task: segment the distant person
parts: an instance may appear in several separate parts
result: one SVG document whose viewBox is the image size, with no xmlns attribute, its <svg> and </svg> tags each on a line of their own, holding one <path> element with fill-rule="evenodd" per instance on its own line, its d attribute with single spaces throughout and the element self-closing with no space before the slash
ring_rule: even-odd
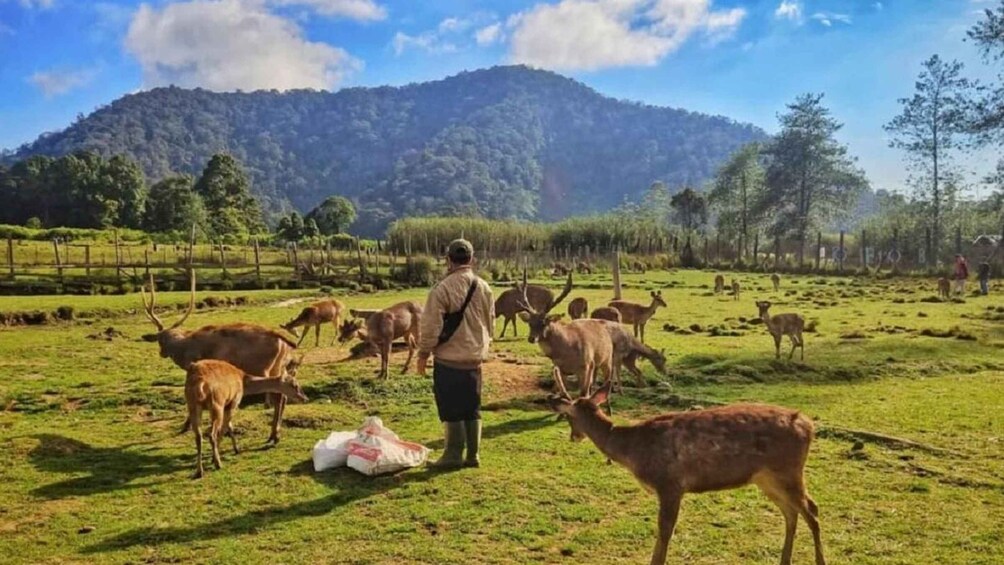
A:
<svg viewBox="0 0 1004 565">
<path fill-rule="evenodd" d="M 462 238 L 449 243 L 446 258 L 449 273 L 429 293 L 426 306 L 421 318 L 419 345 L 418 372 L 424 376 L 430 355 L 434 358 L 433 369 L 433 388 L 439 419 L 444 423 L 445 449 L 441 458 L 429 466 L 441 469 L 480 466 L 479 452 L 482 424 L 480 416 L 482 381 L 481 365 L 488 357 L 494 330 L 494 302 L 490 286 L 472 271 L 474 252 L 472 244 Z"/>
<path fill-rule="evenodd" d="M 968 267 L 965 257 L 961 254 L 957 254 L 955 257 L 954 276 L 955 284 L 955 293 L 958 295 L 963 295 L 965 291 L 965 284 L 969 274 Z"/>
<path fill-rule="evenodd" d="M 980 293 L 984 296 L 988 295 L 990 274 L 990 270 L 991 270 L 989 262 L 985 261 L 979 264 L 978 269 L 978 279 L 980 287 Z"/>
</svg>

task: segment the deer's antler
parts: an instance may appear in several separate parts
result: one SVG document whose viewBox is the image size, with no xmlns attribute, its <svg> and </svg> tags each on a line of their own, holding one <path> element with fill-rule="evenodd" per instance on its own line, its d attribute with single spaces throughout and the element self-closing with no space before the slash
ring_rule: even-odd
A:
<svg viewBox="0 0 1004 565">
<path fill-rule="evenodd" d="M 520 293 L 516 300 L 516 305 L 520 310 L 525 311 L 531 314 L 536 314 L 536 312 L 530 304 L 527 294 L 527 270 L 524 264 L 522 283 L 519 285 Z"/>
<path fill-rule="evenodd" d="M 184 315 L 176 322 L 172 325 L 170 329 L 175 329 L 179 327 L 183 324 L 193 311 L 195 307 L 196 279 L 195 271 L 194 268 L 190 270 L 190 299 L 188 308 Z"/>
<path fill-rule="evenodd" d="M 144 308 L 144 310 L 147 316 L 156 327 L 159 332 L 164 330 L 164 324 L 154 312 L 156 295 L 156 291 L 153 274 L 149 272 L 150 299 L 149 303 L 147 302 L 145 286 L 141 286 L 140 290 Z"/>
<path fill-rule="evenodd" d="M 562 300 L 568 296 L 572 289 L 572 275 L 571 270 L 568 274 L 566 283 L 562 291 L 556 299 L 552 302 L 550 306 L 547 310 L 548 313 L 555 308 Z"/>
</svg>

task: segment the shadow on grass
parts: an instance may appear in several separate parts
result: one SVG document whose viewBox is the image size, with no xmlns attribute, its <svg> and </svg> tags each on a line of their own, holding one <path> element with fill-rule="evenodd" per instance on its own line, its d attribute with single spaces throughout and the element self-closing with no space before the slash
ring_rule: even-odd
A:
<svg viewBox="0 0 1004 565">
<path fill-rule="evenodd" d="M 554 416 L 550 413 L 541 416 L 516 420 L 511 420 L 496 424 L 484 426 L 482 432 L 482 439 L 488 441 L 509 435 L 530 432 L 550 426 L 554 423 Z M 437 439 L 425 444 L 429 449 L 435 450 L 439 450 L 444 447 L 444 443 L 443 439 Z M 483 448 L 490 449 L 490 444 L 486 444 Z"/>
<path fill-rule="evenodd" d="M 141 478 L 159 475 L 169 475 L 185 466 L 183 458 L 175 456 L 149 455 L 133 449 L 137 444 L 115 447 L 95 447 L 78 440 L 55 434 L 39 434 L 32 436 L 40 442 L 29 454 L 29 461 L 37 469 L 44 472 L 74 474 L 89 473 L 85 476 L 40 486 L 31 491 L 33 495 L 50 499 L 55 499 L 74 496 L 84 496 L 136 487 L 130 483 Z"/>
<path fill-rule="evenodd" d="M 321 517 L 342 506 L 390 491 L 394 489 L 424 483 L 443 473 L 425 469 L 420 469 L 388 476 L 368 477 L 346 468 L 324 473 L 314 473 L 311 460 L 307 460 L 293 466 L 289 472 L 294 475 L 308 475 L 319 482 L 338 491 L 333 494 L 304 502 L 281 506 L 273 506 L 249 512 L 219 521 L 196 525 L 161 528 L 149 526 L 132 529 L 82 549 L 83 554 L 94 554 L 126 549 L 137 546 L 155 546 L 165 544 L 187 544 L 255 533 L 280 524 L 306 518 Z"/>
</svg>

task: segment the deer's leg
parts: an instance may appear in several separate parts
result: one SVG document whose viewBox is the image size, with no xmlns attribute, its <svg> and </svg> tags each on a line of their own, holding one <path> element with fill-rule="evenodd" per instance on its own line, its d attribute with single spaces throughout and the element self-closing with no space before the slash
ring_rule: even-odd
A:
<svg viewBox="0 0 1004 565">
<path fill-rule="evenodd" d="M 675 491 L 659 492 L 660 505 L 659 510 L 659 529 L 657 538 L 650 565 L 664 565 L 666 561 L 668 549 L 678 516 L 682 497 L 682 493 Z"/>
<path fill-rule="evenodd" d="M 509 321 L 508 317 L 503 317 L 503 326 L 500 333 L 499 338 L 499 339 L 504 338 L 505 334 Z"/>
<path fill-rule="evenodd" d="M 282 394 L 274 394 L 275 402 L 270 434 L 270 435 L 266 443 L 278 444 L 279 440 L 279 434 L 283 414 L 286 403 L 286 397 Z"/>
<path fill-rule="evenodd" d="M 777 336 L 773 336 L 773 337 L 775 344 L 775 354 L 776 352 L 775 358 L 778 359 L 780 358 L 780 347 L 781 337 L 782 336 L 778 335 Z"/>
<path fill-rule="evenodd" d="M 213 462 L 216 469 L 221 469 L 222 466 L 219 451 L 219 437 L 223 428 L 224 414 L 224 407 L 214 404 L 211 409 L 211 423 L 210 440 L 212 451 Z"/>
<path fill-rule="evenodd" d="M 334 346 L 338 336 L 339 330 L 339 316 L 336 315 L 332 320 L 333 328 L 333 336 L 329 345 L 329 347 Z"/>
<path fill-rule="evenodd" d="M 237 443 L 235 434 L 232 425 L 232 416 L 240 402 L 239 399 L 227 407 L 224 412 L 223 431 L 225 431 L 232 441 L 233 450 L 235 455 L 239 453 L 239 449 Z"/>
<path fill-rule="evenodd" d="M 414 355 L 414 353 L 417 348 L 417 342 L 413 334 L 409 334 L 407 337 L 408 352 L 408 356 L 402 370 L 402 374 L 406 374 L 408 370 Z M 388 357 L 390 353 L 390 346 L 388 346 Z"/>
<path fill-rule="evenodd" d="M 789 354 L 789 360 L 791 360 L 794 352 L 799 343 L 797 338 L 796 338 L 794 334 L 790 334 L 789 337 L 792 345 L 791 350 Z M 803 357 L 804 359 L 804 354 Z"/>
<path fill-rule="evenodd" d="M 299 347 L 302 343 L 307 334 L 307 330 L 304 328 L 297 342 L 297 347 Z"/>
<path fill-rule="evenodd" d="M 194 434 L 197 452 L 197 460 L 196 471 L 193 478 L 202 478 L 204 474 L 203 461 L 203 439 L 201 425 L 201 411 L 197 406 L 189 411 L 189 423 Z"/>
<path fill-rule="evenodd" d="M 761 490 L 781 511 L 785 520 L 785 538 L 780 561 L 781 565 L 791 565 L 794 539 L 797 527 L 797 520 L 801 506 L 801 493 L 802 487 L 772 474 L 764 474 L 754 478 L 754 482 Z"/>
<path fill-rule="evenodd" d="M 315 348 L 319 347 L 320 329 L 320 323 L 319 323 L 314 326 L 315 332 Z"/>
</svg>

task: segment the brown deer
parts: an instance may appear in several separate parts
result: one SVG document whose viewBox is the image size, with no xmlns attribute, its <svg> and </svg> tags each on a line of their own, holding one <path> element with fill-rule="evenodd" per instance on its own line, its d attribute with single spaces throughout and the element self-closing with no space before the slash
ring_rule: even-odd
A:
<svg viewBox="0 0 1004 565">
<path fill-rule="evenodd" d="M 554 262 L 552 267 L 551 276 L 554 277 L 564 276 L 570 273 L 572 270 L 562 263 L 558 262 Z"/>
<path fill-rule="evenodd" d="M 308 400 L 295 378 L 299 361 L 291 361 L 287 366 L 283 375 L 276 377 L 263 377 L 250 375 L 228 362 L 214 359 L 205 359 L 193 363 L 188 367 L 185 385 L 185 394 L 189 422 L 194 433 L 197 453 L 196 479 L 204 475 L 202 451 L 203 437 L 201 426 L 202 410 L 210 410 L 211 421 L 210 441 L 215 469 L 222 468 L 219 450 L 219 440 L 224 431 L 231 438 L 234 454 L 238 454 L 239 450 L 232 425 L 232 418 L 239 406 L 243 396 L 267 393 L 279 394 L 293 402 L 304 402 Z"/>
<path fill-rule="evenodd" d="M 389 362 L 394 339 L 404 338 L 408 348 L 408 356 L 401 373 L 406 374 L 413 358 L 419 335 L 419 325 L 423 306 L 414 301 L 406 301 L 394 305 L 368 317 L 365 321 L 357 320 L 347 320 L 341 327 L 339 342 L 345 342 L 357 337 L 373 345 L 380 352 L 381 366 L 378 374 L 378 378 L 387 378 L 389 374 Z"/>
<path fill-rule="evenodd" d="M 194 270 L 190 272 L 191 290 L 189 305 L 182 317 L 169 327 L 155 314 L 156 300 L 156 289 L 151 273 L 150 280 L 150 297 L 148 303 L 145 289 L 140 289 L 145 313 L 157 329 L 157 333 L 143 336 L 145 341 L 156 341 L 159 345 L 161 357 L 171 359 L 178 367 L 186 370 L 190 364 L 203 359 L 218 359 L 228 362 L 249 374 L 262 375 L 271 377 L 280 376 L 292 358 L 291 353 L 297 346 L 281 333 L 262 326 L 242 323 L 206 326 L 194 331 L 179 329 L 195 308 L 196 279 Z M 268 442 L 277 444 L 285 402 L 282 396 L 268 395 L 266 399 L 274 408 L 271 430 Z M 182 431 L 187 431 L 190 425 L 187 421 Z"/>
<path fill-rule="evenodd" d="M 529 326 L 529 343 L 538 343 L 543 354 L 552 360 L 556 370 L 556 379 L 561 380 L 563 375 L 578 375 L 581 395 L 588 395 L 597 370 L 602 371 L 606 380 L 611 380 L 615 367 L 613 361 L 613 347 L 609 332 L 603 327 L 607 322 L 589 319 L 575 320 L 565 324 L 559 322 L 562 315 L 550 315 L 549 311 L 559 304 L 572 290 L 572 277 L 569 273 L 565 287 L 557 298 L 547 309 L 538 310 L 533 307 L 525 293 L 519 302 L 521 317 Z M 524 272 L 524 283 L 521 289 L 526 290 L 526 276 Z"/>
<path fill-rule="evenodd" d="M 667 306 L 666 302 L 663 300 L 661 291 L 656 292 L 654 291 L 650 293 L 652 300 L 649 306 L 622 300 L 615 300 L 608 303 L 608 306 L 612 307 L 620 311 L 623 323 L 632 325 L 634 330 L 635 337 L 639 337 L 644 344 L 645 326 L 648 320 L 652 318 L 658 308 Z"/>
<path fill-rule="evenodd" d="M 341 314 L 345 309 L 345 305 L 340 301 L 332 299 L 320 301 L 302 309 L 301 313 L 294 319 L 280 326 L 297 337 L 296 328 L 303 326 L 308 327 L 313 326 L 315 331 L 315 347 L 319 347 L 320 328 L 322 324 L 329 323 L 333 325 L 335 332 L 329 345 L 334 345 L 337 335 Z M 297 342 L 298 348 L 307 334 L 309 330 L 305 329 Z"/>
<path fill-rule="evenodd" d="M 790 313 L 771 316 L 768 311 L 772 304 L 767 301 L 758 301 L 756 303 L 761 318 L 775 342 L 776 358 L 780 358 L 780 345 L 782 337 L 786 334 L 791 339 L 792 348 L 788 358 L 791 359 L 796 347 L 800 348 L 801 360 L 804 360 L 804 344 L 803 331 L 805 323 L 801 315 Z"/>
<path fill-rule="evenodd" d="M 617 426 L 599 407 L 609 399 L 609 382 L 590 397 L 572 400 L 565 389 L 548 400 L 553 411 L 566 415 L 571 428 L 570 439 L 577 442 L 587 436 L 605 456 L 628 469 L 642 485 L 656 494 L 659 500 L 658 535 L 649 564 L 662 565 L 666 562 L 668 547 L 676 525 L 683 495 L 738 488 L 750 484 L 756 485 L 781 511 L 785 520 L 785 538 L 780 565 L 790 565 L 798 517 L 802 516 L 813 536 L 816 565 L 825 565 L 818 516 L 818 508 L 805 488 L 804 469 L 814 435 L 814 425 L 808 417 L 795 410 L 768 405 L 742 404 L 709 409 L 665 414 L 634 425 Z"/>
<path fill-rule="evenodd" d="M 939 298 L 946 300 L 950 300 L 951 289 L 950 280 L 946 277 L 942 277 L 937 280 L 938 288 L 938 292 Z"/>
<path fill-rule="evenodd" d="M 725 280 L 723 275 L 719 274 L 715 276 L 714 283 L 714 293 L 717 295 L 723 294 L 725 286 Z"/>
<path fill-rule="evenodd" d="M 644 264 L 640 261 L 635 260 L 637 261 L 633 261 L 632 266 L 634 272 L 642 274 L 646 273 L 646 268 Z"/>
<path fill-rule="evenodd" d="M 655 367 L 660 374 L 666 375 L 666 359 L 663 351 L 657 351 L 647 346 L 631 334 L 618 322 L 605 321 L 604 325 L 610 336 L 613 349 L 614 363 L 613 380 L 619 390 L 621 386 L 620 373 L 620 367 L 625 367 L 636 378 L 636 384 L 640 387 L 646 386 L 642 373 L 637 367 L 636 362 L 639 357 L 647 358 Z"/>
<path fill-rule="evenodd" d="M 609 307 L 600 307 L 593 310 L 589 318 L 605 320 L 621 323 L 622 321 L 622 317 L 620 311 L 615 308 Z"/>
<path fill-rule="evenodd" d="M 577 264 L 577 270 L 579 274 L 592 274 L 592 268 L 587 261 L 579 261 Z"/>
<path fill-rule="evenodd" d="M 573 320 L 585 318 L 588 311 L 588 303 L 586 299 L 581 297 L 578 297 L 569 302 L 568 309 L 568 315 Z"/>
<path fill-rule="evenodd" d="M 349 314 L 354 318 L 360 318 L 364 320 L 367 319 L 374 314 L 378 313 L 382 310 L 376 309 L 349 309 Z"/>
<path fill-rule="evenodd" d="M 773 287 L 775 293 L 779 291 L 780 287 L 780 283 L 781 281 L 780 276 L 776 273 L 774 273 L 770 276 Z"/>
<path fill-rule="evenodd" d="M 732 279 L 731 284 L 732 293 L 735 301 L 738 301 L 740 297 L 740 289 L 741 291 L 740 283 L 736 279 Z"/>
<path fill-rule="evenodd" d="M 522 310 L 519 305 L 520 300 L 523 296 L 523 290 L 519 287 L 508 289 L 499 295 L 495 302 L 496 317 L 504 317 L 503 327 L 499 338 L 504 337 L 507 327 L 511 322 L 513 330 L 513 336 L 518 337 L 516 319 Z M 554 294 L 550 289 L 537 285 L 525 285 L 525 293 L 531 306 L 536 310 L 549 310 L 554 300 Z"/>
</svg>

